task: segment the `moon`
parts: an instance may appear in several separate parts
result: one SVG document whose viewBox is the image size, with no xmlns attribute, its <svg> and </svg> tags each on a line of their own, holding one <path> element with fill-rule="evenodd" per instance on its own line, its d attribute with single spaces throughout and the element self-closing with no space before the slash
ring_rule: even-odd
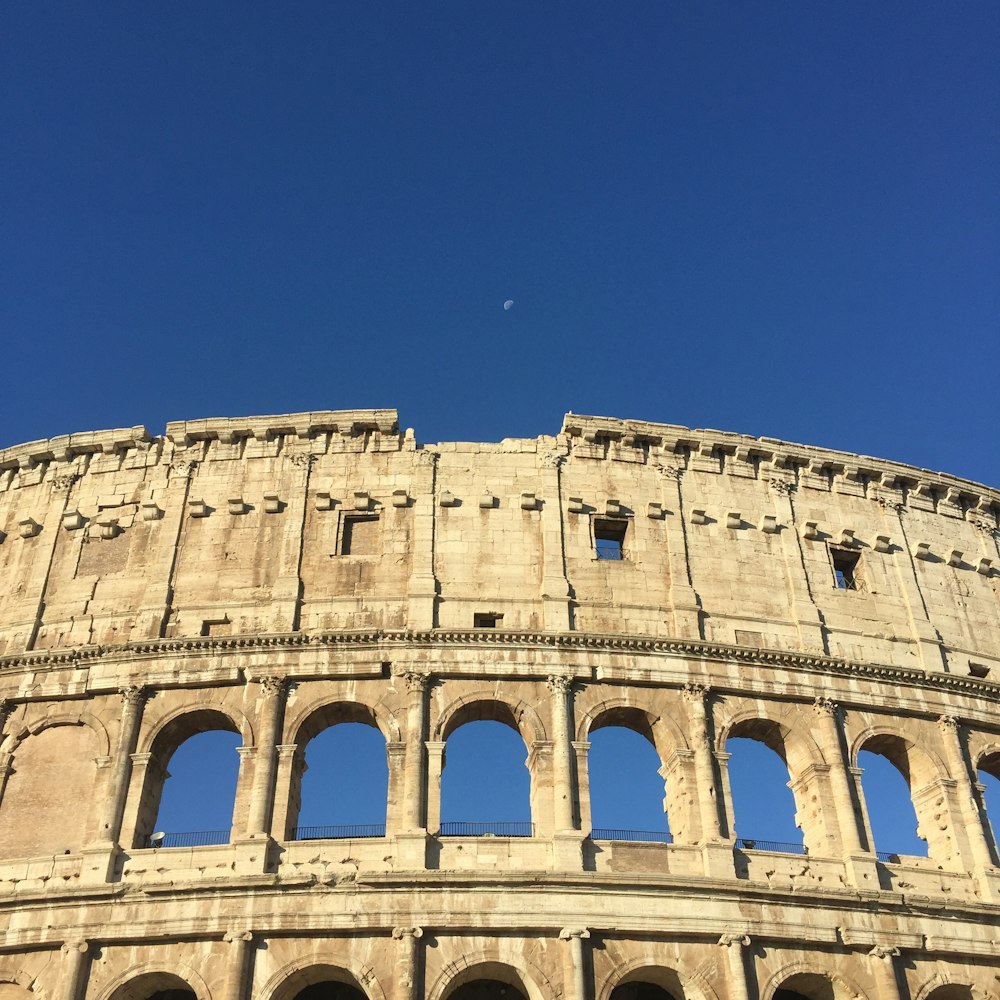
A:
<svg viewBox="0 0 1000 1000">
<path fill-rule="evenodd" d="M 509 299 L 503 302 L 503 307 L 504 311 L 509 311 L 513 307 L 514 303 L 513 299 Z"/>
</svg>

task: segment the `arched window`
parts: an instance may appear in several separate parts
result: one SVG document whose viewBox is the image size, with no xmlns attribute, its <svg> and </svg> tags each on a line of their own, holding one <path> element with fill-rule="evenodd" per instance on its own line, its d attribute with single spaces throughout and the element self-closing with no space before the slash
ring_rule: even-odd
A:
<svg viewBox="0 0 1000 1000">
<path fill-rule="evenodd" d="M 233 721 L 223 713 L 210 708 L 183 714 L 166 725 L 154 739 L 145 771 L 135 830 L 134 847 L 184 847 L 229 843 L 234 822 L 234 808 L 240 761 L 236 748 L 243 742 Z"/>
<path fill-rule="evenodd" d="M 956 984 L 948 984 L 937 987 L 927 996 L 926 1000 L 974 1000 L 974 994 L 972 988 L 966 985 Z"/>
<path fill-rule="evenodd" d="M 118 987 L 111 996 L 111 1000 L 196 1000 L 196 994 L 185 980 L 176 974 L 165 972 L 154 972 L 144 974 Z"/>
<path fill-rule="evenodd" d="M 928 844 L 917 835 L 918 821 L 911 796 L 909 754 L 905 743 L 901 738 L 889 735 L 880 735 L 868 740 L 858 755 L 858 765 L 862 770 L 862 788 L 875 851 L 886 861 L 897 855 L 928 857 Z"/>
<path fill-rule="evenodd" d="M 1000 842 L 997 838 L 1000 833 L 1000 753 L 992 753 L 982 758 L 979 762 L 977 773 L 977 779 L 984 789 L 983 797 L 988 829 L 987 833 L 992 845 L 995 859 L 1000 859 Z"/>
<path fill-rule="evenodd" d="M 441 834 L 461 836 L 497 835 L 502 836 L 531 836 L 531 818 L 530 779 L 525 760 L 526 748 L 508 707 L 498 705 L 493 707 L 494 718 L 457 723 L 447 738 L 441 784 Z"/>
<path fill-rule="evenodd" d="M 294 835 L 296 839 L 363 837 L 381 837 L 385 835 L 388 782 L 386 742 L 381 732 L 370 722 L 341 722 L 322 730 L 307 743 L 304 754 L 305 771 L 301 779 L 301 803 Z"/>
<path fill-rule="evenodd" d="M 836 1000 L 837 996 L 833 983 L 824 975 L 813 973 L 798 973 L 786 979 L 775 992 L 772 1000 Z"/>
<path fill-rule="evenodd" d="M 450 995 L 449 1000 L 525 1000 L 523 994 L 516 988 L 504 982 L 493 980 L 481 979 L 469 982 L 459 987 Z"/>
<path fill-rule="evenodd" d="M 668 819 L 664 804 L 664 782 L 659 773 L 661 763 L 650 734 L 635 731 L 632 726 L 599 723 L 591 728 L 588 764 L 592 825 L 592 837 L 596 840 L 628 840 L 670 842 Z"/>
<path fill-rule="evenodd" d="M 784 740 L 777 724 L 763 720 L 754 720 L 737 725 L 726 743 L 726 751 L 731 755 L 728 764 L 729 782 L 732 798 L 733 824 L 737 838 L 737 846 L 742 848 L 797 853 L 804 852 L 802 832 L 795 825 L 796 803 L 789 786 L 790 777 L 785 758 Z"/>
<path fill-rule="evenodd" d="M 683 1000 L 683 992 L 671 992 L 656 984 L 643 981 L 631 981 L 617 986 L 612 992 L 610 1000 Z"/>
<path fill-rule="evenodd" d="M 365 994 L 355 986 L 333 980 L 317 982 L 305 987 L 296 994 L 294 1000 L 367 1000 Z"/>
<path fill-rule="evenodd" d="M 211 844 L 224 844 L 230 841 L 239 768 L 239 757 L 235 750 L 242 742 L 239 734 L 223 730 L 213 730 L 196 734 L 185 740 L 172 755 L 167 764 L 168 776 L 164 782 L 154 832 L 165 836 L 150 842 L 151 847 L 193 846 Z"/>
</svg>

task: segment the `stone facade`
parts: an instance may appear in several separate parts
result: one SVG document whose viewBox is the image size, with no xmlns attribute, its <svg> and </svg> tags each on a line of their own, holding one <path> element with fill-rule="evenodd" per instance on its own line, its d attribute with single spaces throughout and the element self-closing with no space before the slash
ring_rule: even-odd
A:
<svg viewBox="0 0 1000 1000">
<path fill-rule="evenodd" d="M 952 1000 L 1000 996 L 1000 868 L 976 773 L 1000 771 L 999 492 L 974 483 L 881 460 L 715 431 L 570 415 L 556 437 L 420 446 L 389 409 L 173 423 L 160 438 L 139 427 L 39 441 L 0 452 L 0 1000 L 286 999 L 329 982 L 329 995 L 411 1000 L 520 995 L 530 1000 L 646 1000 L 666 993 L 675 1000 Z M 385 736 L 390 774 L 385 837 L 294 840 L 303 745 L 323 727 L 364 719 Z M 459 725 L 483 717 L 507 723 L 524 738 L 531 777 L 532 831 L 527 837 L 441 836 L 439 793 L 444 744 Z M 168 758 L 187 736 L 220 726 L 241 734 L 240 773 L 230 843 L 182 848 L 149 846 Z M 673 844 L 598 841 L 591 836 L 587 758 L 590 732 L 612 721 L 645 734 L 660 757 Z M 806 854 L 764 851 L 735 837 L 725 741 L 741 734 L 765 741 L 787 762 Z M 884 754 L 907 776 L 928 858 L 875 855 L 856 759 L 863 748 Z"/>
</svg>

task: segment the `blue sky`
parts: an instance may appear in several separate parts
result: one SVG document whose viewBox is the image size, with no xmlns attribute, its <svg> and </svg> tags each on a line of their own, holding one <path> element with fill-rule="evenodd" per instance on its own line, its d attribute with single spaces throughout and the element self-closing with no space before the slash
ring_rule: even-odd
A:
<svg viewBox="0 0 1000 1000">
<path fill-rule="evenodd" d="M 7 376 L 0 411 L 0 446 L 72 431 L 145 423 L 156 433 L 173 418 L 395 405 L 421 441 L 486 439 L 554 432 L 566 410 L 728 429 L 856 450 L 1000 484 L 1000 453 L 993 436 L 1000 278 L 1000 8 L 994 3 L 677 3 L 195 4 L 54 3 L 38 0 L 0 13 L 0 337 Z"/>
<path fill-rule="evenodd" d="M 0 341 L 3 363 L 0 447 L 64 433 L 144 423 L 156 434 L 171 419 L 394 405 L 421 442 L 554 434 L 566 410 L 741 431 L 891 458 L 1000 486 L 995 397 L 1000 356 L 1000 6 L 991 2 L 693 3 L 457 3 L 136 4 L 31 2 L 0 11 Z"/>
</svg>

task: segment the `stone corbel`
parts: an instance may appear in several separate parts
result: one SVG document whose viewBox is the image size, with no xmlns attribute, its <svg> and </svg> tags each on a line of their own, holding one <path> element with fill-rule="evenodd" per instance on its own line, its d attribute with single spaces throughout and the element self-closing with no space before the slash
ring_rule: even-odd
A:
<svg viewBox="0 0 1000 1000">
<path fill-rule="evenodd" d="M 229 513 L 233 515 L 244 515 L 248 510 L 248 506 L 244 501 L 242 497 L 234 497 L 227 500 Z"/>
<path fill-rule="evenodd" d="M 26 539 L 33 538 L 39 534 L 42 526 L 31 517 L 18 521 L 19 533 L 21 538 Z"/>
<path fill-rule="evenodd" d="M 86 520 L 81 513 L 76 509 L 65 511 L 62 517 L 62 524 L 64 529 L 72 531 L 81 528 L 85 524 Z"/>
</svg>

